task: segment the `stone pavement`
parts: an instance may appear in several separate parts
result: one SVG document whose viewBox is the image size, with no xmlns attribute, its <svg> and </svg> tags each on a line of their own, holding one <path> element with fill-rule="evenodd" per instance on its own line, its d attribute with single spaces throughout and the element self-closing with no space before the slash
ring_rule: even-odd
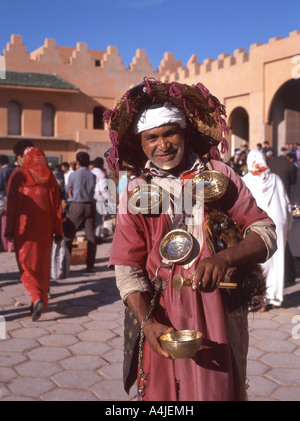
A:
<svg viewBox="0 0 300 421">
<path fill-rule="evenodd" d="M 33 323 L 29 314 L 29 299 L 18 279 L 18 272 L 14 253 L 0 253 L 0 401 L 14 400 L 53 401 L 136 401 L 134 389 L 129 396 L 124 392 L 122 381 L 123 306 L 115 285 L 114 272 L 106 268 L 111 244 L 109 238 L 106 243 L 98 246 L 96 263 L 97 271 L 96 275 L 85 275 L 83 266 L 72 266 L 69 279 L 51 282 L 51 296 L 49 308 L 38 322 Z M 285 302 L 283 307 L 266 313 L 250 313 L 249 318 L 250 344 L 248 360 L 249 400 L 277 401 L 300 400 L 300 278 L 295 285 L 285 289 Z"/>
</svg>

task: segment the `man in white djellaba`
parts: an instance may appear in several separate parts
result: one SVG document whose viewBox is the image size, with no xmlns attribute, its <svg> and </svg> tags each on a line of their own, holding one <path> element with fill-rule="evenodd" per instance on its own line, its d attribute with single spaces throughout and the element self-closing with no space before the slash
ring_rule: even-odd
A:
<svg viewBox="0 0 300 421">
<path fill-rule="evenodd" d="M 271 172 L 267 165 L 265 158 L 262 152 L 258 150 L 253 150 L 248 153 L 247 161 L 248 173 L 242 178 L 256 200 L 258 206 L 265 211 L 276 224 L 277 242 L 278 247 L 276 252 L 269 260 L 262 264 L 264 272 L 267 277 L 266 283 L 267 285 L 267 296 L 268 302 L 265 306 L 261 307 L 260 311 L 265 311 L 275 307 L 280 307 L 283 302 L 283 295 L 285 271 L 285 248 L 289 232 L 292 222 L 291 204 L 284 185 L 279 176 Z"/>
</svg>

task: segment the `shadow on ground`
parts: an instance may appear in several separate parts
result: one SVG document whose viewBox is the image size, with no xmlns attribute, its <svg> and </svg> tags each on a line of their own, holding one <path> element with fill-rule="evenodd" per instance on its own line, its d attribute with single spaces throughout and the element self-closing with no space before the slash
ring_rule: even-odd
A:
<svg viewBox="0 0 300 421">
<path fill-rule="evenodd" d="M 96 258 L 96 274 L 85 274 L 85 267 L 81 266 L 71 266 L 69 278 L 60 280 L 51 280 L 50 285 L 50 289 L 49 306 L 46 312 L 55 312 L 61 315 L 62 318 L 70 318 L 86 316 L 91 312 L 103 306 L 108 305 L 120 300 L 119 292 L 116 286 L 114 271 L 107 269 L 108 261 L 108 257 Z M 21 303 L 13 307 L 5 308 L 1 311 L 1 315 L 4 316 L 6 321 L 12 321 L 30 316 L 29 311 L 30 302 L 28 297 L 28 305 Z M 20 284 L 19 276 L 18 272 L 0 274 L 0 288 L 9 287 Z M 27 294 L 24 289 L 24 296 Z"/>
</svg>

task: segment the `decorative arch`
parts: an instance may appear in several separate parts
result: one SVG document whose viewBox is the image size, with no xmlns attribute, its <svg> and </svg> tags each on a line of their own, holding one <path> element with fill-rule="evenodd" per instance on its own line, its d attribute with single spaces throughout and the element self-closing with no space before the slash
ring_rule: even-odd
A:
<svg viewBox="0 0 300 421">
<path fill-rule="evenodd" d="M 54 136 L 54 129 L 55 111 L 54 107 L 50 104 L 49 103 L 45 103 L 42 107 L 42 136 L 50 137 Z"/>
<path fill-rule="evenodd" d="M 287 144 L 299 142 L 300 138 L 300 79 L 291 79 L 283 84 L 276 92 L 272 100 L 268 115 L 268 124 L 272 125 L 273 148 L 278 153 L 283 146 Z"/>
<path fill-rule="evenodd" d="M 7 131 L 8 135 L 21 135 L 21 124 L 22 108 L 20 104 L 18 102 L 14 101 L 10 101 L 8 104 L 7 113 Z"/>
</svg>

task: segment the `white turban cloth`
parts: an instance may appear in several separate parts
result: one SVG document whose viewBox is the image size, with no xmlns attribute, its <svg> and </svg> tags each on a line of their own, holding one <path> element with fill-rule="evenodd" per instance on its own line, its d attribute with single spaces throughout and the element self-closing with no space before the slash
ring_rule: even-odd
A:
<svg viewBox="0 0 300 421">
<path fill-rule="evenodd" d="M 164 125 L 177 123 L 182 130 L 187 126 L 185 113 L 180 109 L 172 104 L 167 102 L 162 105 L 156 105 L 142 111 L 137 117 L 133 125 L 134 134 L 138 134 L 144 131 Z"/>
</svg>

